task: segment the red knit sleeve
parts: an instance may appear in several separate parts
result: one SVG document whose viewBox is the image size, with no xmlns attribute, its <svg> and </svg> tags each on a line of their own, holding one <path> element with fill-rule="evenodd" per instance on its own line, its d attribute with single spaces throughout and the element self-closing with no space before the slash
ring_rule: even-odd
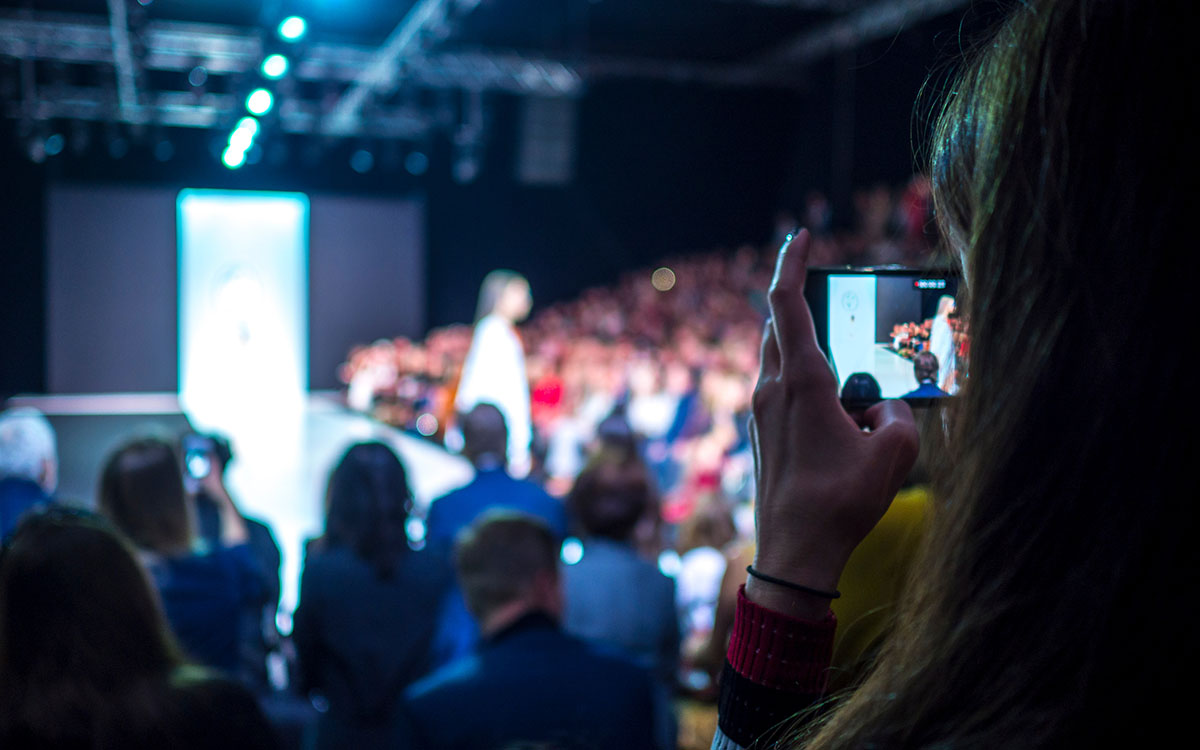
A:
<svg viewBox="0 0 1200 750">
<path fill-rule="evenodd" d="M 733 670 L 750 681 L 769 688 L 810 695 L 823 693 L 826 687 L 837 620 L 831 611 L 819 622 L 804 620 L 779 613 L 757 605 L 746 598 L 743 587 L 739 589 L 735 621 L 726 658 Z"/>
</svg>

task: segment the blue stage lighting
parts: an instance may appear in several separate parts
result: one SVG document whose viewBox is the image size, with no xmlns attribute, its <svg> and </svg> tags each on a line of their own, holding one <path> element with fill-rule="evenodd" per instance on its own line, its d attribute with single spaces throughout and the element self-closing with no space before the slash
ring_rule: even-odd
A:
<svg viewBox="0 0 1200 750">
<path fill-rule="evenodd" d="M 259 88 L 250 93 L 246 100 L 246 109 L 253 115 L 261 116 L 269 112 L 273 105 L 273 97 L 270 91 L 263 88 Z"/>
<path fill-rule="evenodd" d="M 266 77 L 272 79 L 278 79 L 284 76 L 288 70 L 289 64 L 288 58 L 281 54 L 272 54 L 265 58 L 261 67 L 262 74 Z"/>
<path fill-rule="evenodd" d="M 302 38 L 306 32 L 307 28 L 307 24 L 305 20 L 298 16 L 291 16 L 284 19 L 278 27 L 278 33 L 281 38 L 287 41 L 294 42 Z"/>
<path fill-rule="evenodd" d="M 235 169 L 239 168 L 245 163 L 246 155 L 246 151 L 230 145 L 222 154 L 222 161 L 225 166 L 230 169 Z"/>
</svg>

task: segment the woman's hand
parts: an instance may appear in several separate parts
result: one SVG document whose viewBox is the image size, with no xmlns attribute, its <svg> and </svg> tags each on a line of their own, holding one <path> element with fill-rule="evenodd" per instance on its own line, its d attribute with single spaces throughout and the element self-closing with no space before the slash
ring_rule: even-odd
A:
<svg viewBox="0 0 1200 750">
<path fill-rule="evenodd" d="M 755 568 L 763 573 L 820 590 L 834 591 L 850 554 L 883 515 L 917 457 L 918 436 L 910 407 L 900 400 L 882 401 L 862 413 L 848 414 L 839 401 L 837 380 L 817 344 L 812 317 L 803 294 L 811 237 L 803 229 L 782 248 L 768 295 L 770 315 L 763 338 L 760 375 L 754 394 L 750 428 L 755 457 L 757 483 Z M 796 592 L 752 577 L 746 585 L 746 597 L 768 608 L 809 619 L 821 619 L 828 609 L 829 600 Z"/>
<path fill-rule="evenodd" d="M 199 491 L 208 496 L 217 507 L 220 523 L 221 542 L 225 546 L 233 546 L 247 542 L 249 537 L 248 528 L 235 503 L 225 487 L 216 455 L 210 454 L 209 459 L 212 468 L 206 476 L 199 480 Z"/>
</svg>

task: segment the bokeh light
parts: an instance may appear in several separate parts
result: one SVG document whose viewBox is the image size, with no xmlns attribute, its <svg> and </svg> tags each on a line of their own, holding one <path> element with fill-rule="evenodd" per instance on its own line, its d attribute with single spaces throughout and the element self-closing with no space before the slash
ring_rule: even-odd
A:
<svg viewBox="0 0 1200 750">
<path fill-rule="evenodd" d="M 651 278 L 651 282 L 654 288 L 662 293 L 670 290 L 675 286 L 676 280 L 676 274 L 669 268 L 665 267 L 661 267 L 654 271 Z"/>
</svg>

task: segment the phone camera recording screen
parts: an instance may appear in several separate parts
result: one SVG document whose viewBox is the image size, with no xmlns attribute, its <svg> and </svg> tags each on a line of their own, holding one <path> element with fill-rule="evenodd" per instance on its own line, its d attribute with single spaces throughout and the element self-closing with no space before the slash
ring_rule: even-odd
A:
<svg viewBox="0 0 1200 750">
<path fill-rule="evenodd" d="M 961 387 L 965 374 L 968 343 L 965 321 L 959 317 L 957 299 L 959 279 L 951 275 L 894 270 L 887 272 L 829 273 L 826 278 L 825 310 L 827 321 L 825 349 L 834 367 L 841 389 L 853 375 L 867 374 L 873 377 L 883 398 L 901 398 L 921 402 L 953 395 Z M 856 378 L 855 386 L 865 378 Z"/>
<path fill-rule="evenodd" d="M 201 479 L 207 476 L 211 469 L 211 463 L 207 455 L 198 451 L 189 451 L 186 457 L 185 462 L 188 473 L 193 477 L 197 479 Z"/>
</svg>

